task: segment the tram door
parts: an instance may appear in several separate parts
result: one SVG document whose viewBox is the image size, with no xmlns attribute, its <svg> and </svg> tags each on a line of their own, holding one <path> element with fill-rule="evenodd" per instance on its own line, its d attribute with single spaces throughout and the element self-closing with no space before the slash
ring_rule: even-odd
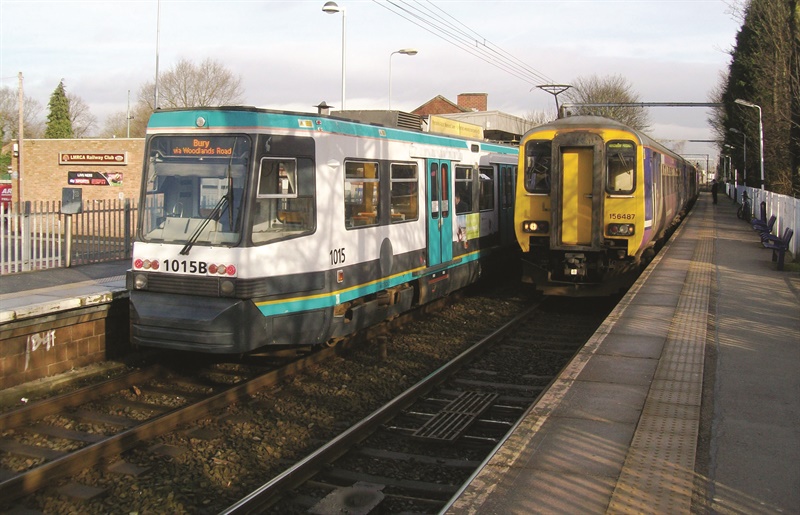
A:
<svg viewBox="0 0 800 515">
<path fill-rule="evenodd" d="M 563 182 L 561 196 L 561 245 L 592 245 L 593 167 L 594 149 L 590 147 L 561 147 L 561 158 Z"/>
<path fill-rule="evenodd" d="M 428 224 L 428 266 L 433 266 L 452 260 L 452 240 L 453 236 L 452 221 L 452 212 L 450 176 L 450 162 L 445 160 L 427 160 L 427 180 Z"/>
<path fill-rule="evenodd" d="M 511 165 L 501 164 L 499 167 L 499 223 L 501 239 L 501 244 L 506 245 L 510 244 L 516 240 L 514 228 L 515 178 L 516 167 Z"/>
</svg>

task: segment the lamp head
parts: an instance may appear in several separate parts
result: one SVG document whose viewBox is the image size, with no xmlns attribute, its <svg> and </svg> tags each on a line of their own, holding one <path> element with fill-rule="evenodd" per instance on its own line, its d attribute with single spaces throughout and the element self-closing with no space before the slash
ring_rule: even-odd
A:
<svg viewBox="0 0 800 515">
<path fill-rule="evenodd" d="M 398 51 L 398 53 L 412 56 L 417 54 L 419 52 L 415 49 L 411 48 L 407 49 L 402 49 Z"/>
<path fill-rule="evenodd" d="M 330 14 L 334 14 L 342 11 L 344 10 L 337 5 L 335 1 L 328 1 L 323 5 L 322 10 L 324 12 Z"/>
<path fill-rule="evenodd" d="M 757 105 L 751 102 L 741 99 L 736 98 L 738 99 L 735 99 L 735 103 L 749 107 L 754 107 L 752 108 L 758 107 Z"/>
</svg>

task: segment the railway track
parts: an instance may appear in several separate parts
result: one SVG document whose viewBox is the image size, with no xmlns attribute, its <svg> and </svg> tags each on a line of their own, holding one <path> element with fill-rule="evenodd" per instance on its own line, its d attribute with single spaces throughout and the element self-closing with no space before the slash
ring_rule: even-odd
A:
<svg viewBox="0 0 800 515">
<path fill-rule="evenodd" d="M 55 439 L 73 446 L 70 458 L 54 455 L 47 459 L 23 455 L 24 465 L 9 466 L 8 458 L 20 454 L 0 450 L 0 466 L 12 471 L 0 479 L 0 509 L 28 509 L 48 513 L 220 513 L 256 493 L 267 478 L 279 478 L 320 449 L 326 448 L 339 434 L 358 434 L 360 453 L 343 455 L 346 461 L 321 460 L 323 473 L 310 480 L 311 491 L 284 485 L 275 497 L 279 502 L 267 512 L 306 512 L 335 490 L 379 480 L 394 468 L 411 489 L 402 494 L 386 479 L 381 508 L 387 513 L 402 505 L 419 512 L 433 511 L 464 481 L 547 384 L 562 362 L 594 331 L 558 309 L 541 307 L 523 321 L 535 337 L 507 335 L 502 343 L 483 355 L 502 354 L 507 361 L 496 364 L 460 361 L 461 373 L 449 379 L 431 378 L 430 388 L 420 400 L 391 401 L 400 393 L 429 375 L 530 304 L 525 298 L 508 291 L 478 291 L 412 322 L 400 319 L 368 336 L 365 343 L 329 349 L 315 358 L 319 361 L 299 375 L 291 369 L 276 369 L 275 363 L 247 361 L 247 366 L 217 365 L 212 390 L 192 400 L 205 405 L 193 408 L 188 398 L 126 428 L 74 420 L 68 430 L 102 435 L 106 443 Z M 180 380 L 165 384 L 163 371 L 149 370 L 157 387 L 150 392 L 147 377 L 135 377 L 82 390 L 50 401 L 62 407 L 50 415 L 40 401 L 0 417 L 0 438 L 18 441 L 15 445 L 48 446 L 43 437 L 28 429 L 63 419 L 56 413 L 104 410 L 106 415 L 141 415 L 141 403 L 154 396 L 176 399 Z M 412 434 L 464 391 L 480 393 L 486 385 L 497 398 L 451 443 L 422 442 Z M 382 420 L 372 432 L 359 433 L 350 428 L 388 402 L 402 408 L 394 418 Z M 247 382 L 268 367 L 277 386 Z M 433 485 L 434 494 L 413 490 L 425 484 Z M 599 325 L 605 313 L 576 316 L 594 318 Z M 426 457 L 426 448 L 439 449 L 441 453 Z M 201 367 L 186 362 L 180 372 Z M 540 348 L 537 355 L 522 354 L 527 349 Z M 434 469 L 420 466 L 432 460 Z"/>
<path fill-rule="evenodd" d="M 0 503 L 4 504 L 33 493 L 50 484 L 57 478 L 97 465 L 136 446 L 249 396 L 254 392 L 273 385 L 290 375 L 329 358 L 333 351 L 327 349 L 301 357 L 287 358 L 257 365 L 215 364 L 194 369 L 188 374 L 177 374 L 157 364 L 58 396 L 52 397 L 0 415 L 0 448 L 4 458 L 0 466 Z"/>
<path fill-rule="evenodd" d="M 532 406 L 556 375 L 603 321 L 610 308 L 581 313 L 552 313 L 534 305 L 522 313 L 311 454 L 229 508 L 223 513 L 304 513 L 327 514 L 350 513 L 437 513 L 478 468 L 528 408 Z"/>
</svg>

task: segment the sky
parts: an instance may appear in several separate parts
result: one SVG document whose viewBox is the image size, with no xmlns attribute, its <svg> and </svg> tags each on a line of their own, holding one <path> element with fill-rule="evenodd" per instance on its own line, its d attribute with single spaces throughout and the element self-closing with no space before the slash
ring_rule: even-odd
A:
<svg viewBox="0 0 800 515">
<path fill-rule="evenodd" d="M 554 96 L 535 87 L 542 84 L 569 84 L 580 77 L 621 75 L 643 102 L 705 102 L 727 68 L 741 22 L 730 9 L 738 0 L 335 0 L 344 11 L 345 37 L 343 43 L 343 15 L 322 12 L 323 0 L 0 0 L 0 86 L 18 90 L 18 73 L 22 72 L 24 93 L 40 102 L 46 117 L 48 99 L 63 78 L 67 91 L 80 96 L 97 119 L 100 130 L 109 115 L 126 111 L 129 99 L 134 106 L 140 86 L 155 79 L 157 66 L 162 74 L 183 58 L 198 64 L 210 57 L 241 78 L 245 104 L 272 109 L 312 112 L 322 100 L 336 109 L 341 108 L 342 46 L 346 53 L 346 109 L 384 109 L 391 108 L 411 111 L 439 94 L 455 103 L 459 93 L 488 93 L 488 108 L 523 117 L 535 111 L 555 112 Z M 649 109 L 652 136 L 661 140 L 712 139 L 707 108 L 657 107 Z M 473 47 L 491 50 L 495 58 L 480 58 L 453 43 L 409 13 L 423 10 L 457 25 Z M 704 143 L 684 143 L 679 150 L 687 154 L 717 153 L 714 147 Z M 410 47 L 419 52 L 413 56 L 391 53 Z M 504 59 L 513 65 L 496 66 Z"/>
</svg>

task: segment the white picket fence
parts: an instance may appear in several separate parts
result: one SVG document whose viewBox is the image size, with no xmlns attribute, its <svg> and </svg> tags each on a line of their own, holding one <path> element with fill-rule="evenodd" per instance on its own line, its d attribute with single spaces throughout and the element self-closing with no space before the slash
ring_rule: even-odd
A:
<svg viewBox="0 0 800 515">
<path fill-rule="evenodd" d="M 733 185 L 728 185 L 727 192 L 729 198 L 733 198 L 741 205 L 742 193 L 746 190 L 748 194 L 752 217 L 766 219 L 773 215 L 777 217 L 772 233 L 778 236 L 782 236 L 786 228 L 792 228 L 794 235 L 789 245 L 789 250 L 796 259 L 800 250 L 800 236 L 796 233 L 800 225 L 800 199 L 774 193 L 769 191 L 756 188 L 740 186 L 735 190 L 735 198 Z M 762 202 L 765 203 L 765 213 L 762 213 Z"/>
<path fill-rule="evenodd" d="M 128 200 L 111 200 L 98 202 L 86 201 L 81 213 L 70 215 L 61 213 L 61 203 L 40 201 L 5 204 L 0 203 L 0 275 L 96 262 L 126 259 L 130 257 L 135 213 Z M 69 225 L 71 230 L 68 238 L 66 232 Z M 72 253 L 67 256 L 68 247 Z"/>
</svg>

